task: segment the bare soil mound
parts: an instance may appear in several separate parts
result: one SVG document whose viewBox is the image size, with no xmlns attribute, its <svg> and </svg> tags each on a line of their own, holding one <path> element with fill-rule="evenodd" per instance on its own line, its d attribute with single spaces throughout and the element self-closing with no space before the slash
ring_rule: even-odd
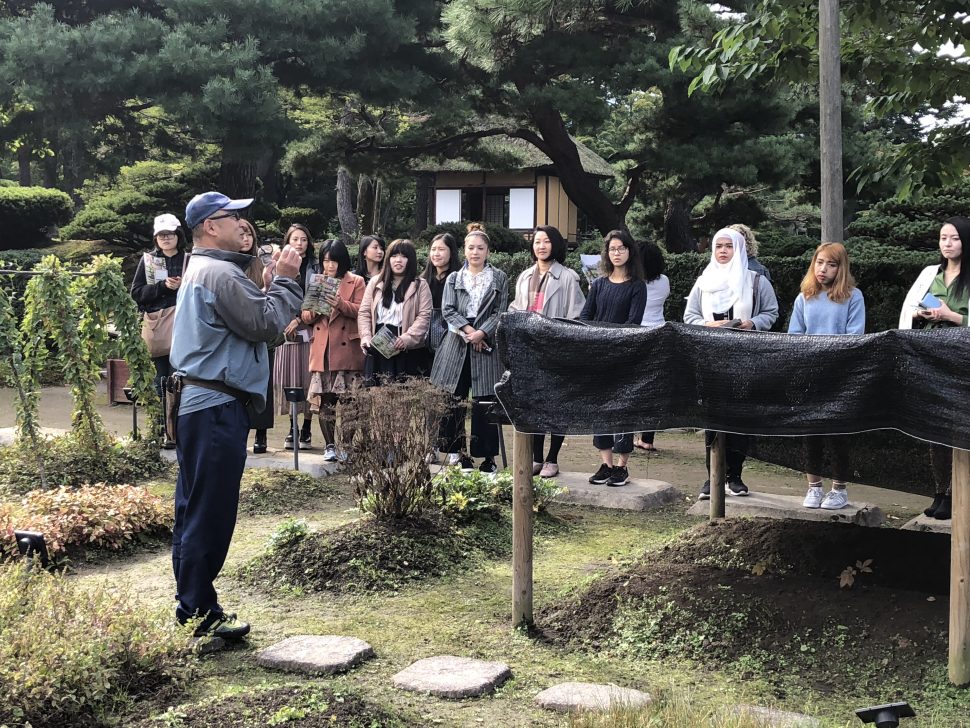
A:
<svg viewBox="0 0 970 728">
<path fill-rule="evenodd" d="M 610 650 L 651 658 L 680 657 L 716 666 L 737 665 L 739 679 L 758 674 L 774 685 L 778 697 L 784 697 L 794 682 L 821 692 L 846 691 L 911 696 L 946 673 L 947 613 L 946 576 L 948 569 L 948 540 L 936 535 L 830 524 L 741 519 L 694 527 L 672 544 L 630 566 L 595 582 L 577 596 L 541 610 L 536 620 L 547 640 L 572 648 Z M 840 587 L 840 576 L 847 567 L 870 560 L 871 573 L 857 568 L 850 585 Z"/>
</svg>

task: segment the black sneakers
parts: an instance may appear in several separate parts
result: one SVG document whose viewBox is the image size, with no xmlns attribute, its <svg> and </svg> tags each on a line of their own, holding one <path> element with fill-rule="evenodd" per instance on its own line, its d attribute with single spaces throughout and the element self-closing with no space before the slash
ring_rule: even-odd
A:
<svg viewBox="0 0 970 728">
<path fill-rule="evenodd" d="M 487 458 L 479 465 L 479 471 L 488 474 L 496 473 L 498 470 L 497 466 L 493 459 Z"/>
<path fill-rule="evenodd" d="M 612 468 L 612 472 L 607 483 L 607 486 L 612 487 L 617 487 L 625 485 L 629 482 L 629 475 L 628 468 L 623 466 L 617 466 Z"/>
<path fill-rule="evenodd" d="M 251 626 L 247 623 L 237 620 L 236 614 L 218 613 L 220 614 L 211 614 L 203 620 L 195 630 L 195 636 L 201 636 L 208 635 L 228 641 L 240 640 L 250 632 Z"/>
<path fill-rule="evenodd" d="M 613 468 L 607 464 L 602 464 L 595 474 L 589 478 L 589 483 L 600 485 L 607 484 L 610 480 L 613 472 Z"/>
<path fill-rule="evenodd" d="M 732 496 L 747 496 L 749 492 L 747 487 L 739 477 L 735 479 L 731 479 L 726 482 L 725 493 Z"/>
<path fill-rule="evenodd" d="M 697 499 L 698 501 L 709 500 L 710 498 L 710 481 L 706 480 L 703 485 Z"/>
</svg>

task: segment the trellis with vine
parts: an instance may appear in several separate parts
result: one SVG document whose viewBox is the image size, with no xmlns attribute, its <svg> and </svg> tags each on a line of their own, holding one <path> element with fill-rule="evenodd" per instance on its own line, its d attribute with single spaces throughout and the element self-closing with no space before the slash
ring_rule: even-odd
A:
<svg viewBox="0 0 970 728">
<path fill-rule="evenodd" d="M 3 286 L 0 292 L 0 359 L 5 377 L 16 390 L 17 436 L 19 441 L 27 443 L 38 456 L 43 483 L 42 442 L 38 417 L 41 376 L 49 356 L 53 353 L 73 396 L 72 429 L 82 445 L 99 451 L 109 445 L 109 439 L 95 405 L 95 396 L 101 367 L 111 348 L 109 326 L 113 323 L 118 336 L 115 345 L 131 371 L 130 383 L 136 401 L 146 409 L 152 422 L 160 416 L 160 404 L 153 385 L 154 367 L 141 336 L 138 311 L 123 281 L 120 260 L 109 256 L 97 256 L 79 271 L 70 272 L 56 256 L 46 256 L 33 270 L 24 294 L 24 315 L 18 328 L 10 293 L 14 286 Z"/>
</svg>

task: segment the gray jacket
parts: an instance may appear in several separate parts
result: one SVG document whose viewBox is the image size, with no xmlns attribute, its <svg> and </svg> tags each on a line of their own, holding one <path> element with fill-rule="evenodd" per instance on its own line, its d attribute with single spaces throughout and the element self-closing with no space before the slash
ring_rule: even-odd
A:
<svg viewBox="0 0 970 728">
<path fill-rule="evenodd" d="M 495 334 L 500 316 L 508 307 L 508 280 L 506 274 L 493 266 L 492 290 L 485 295 L 472 326 L 486 334 L 488 345 L 492 348 L 491 352 L 478 352 L 458 334 L 451 331 L 447 332 L 436 351 L 430 382 L 450 393 L 455 393 L 466 356 L 471 358 L 472 397 L 489 397 L 494 395 L 494 387 L 503 373 L 499 355 L 495 348 Z M 460 328 L 469 324 L 464 313 L 469 301 L 469 295 L 466 289 L 458 283 L 459 272 L 453 272 L 447 277 L 442 298 L 442 315 L 449 327 Z"/>
<path fill-rule="evenodd" d="M 755 330 L 766 331 L 772 327 L 779 315 L 779 309 L 776 295 L 770 282 L 762 275 L 749 271 L 751 283 L 752 299 L 751 320 L 754 326 Z M 688 297 L 683 319 L 684 323 L 702 326 L 705 322 L 701 299 L 702 293 L 696 282 Z"/>
<path fill-rule="evenodd" d="M 183 275 L 177 298 L 170 361 L 174 370 L 186 376 L 202 380 L 217 381 L 251 394 L 256 411 L 264 408 L 269 372 L 267 342 L 273 342 L 299 311 L 302 301 L 300 282 L 290 278 L 276 277 L 265 294 L 245 275 L 245 267 L 254 259 L 250 255 L 208 248 L 195 248 L 192 261 Z"/>
</svg>

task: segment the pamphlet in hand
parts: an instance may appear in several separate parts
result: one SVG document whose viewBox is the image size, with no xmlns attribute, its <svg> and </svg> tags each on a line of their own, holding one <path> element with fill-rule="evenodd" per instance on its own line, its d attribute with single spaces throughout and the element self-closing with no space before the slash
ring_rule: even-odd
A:
<svg viewBox="0 0 970 728">
<path fill-rule="evenodd" d="M 323 316 L 329 316 L 333 307 L 326 301 L 327 297 L 338 292 L 340 280 L 321 274 L 313 274 L 309 279 L 302 306 L 302 310 L 307 310 Z"/>
<path fill-rule="evenodd" d="M 375 334 L 370 343 L 370 347 L 378 352 L 386 359 L 390 359 L 399 354 L 400 350 L 394 348 L 394 343 L 398 337 L 393 333 L 386 326 L 382 326 Z"/>
<path fill-rule="evenodd" d="M 600 274 L 599 268 L 601 261 L 601 255 L 594 255 L 580 254 L 581 264 L 581 269 L 588 283 L 591 284 Z"/>
<path fill-rule="evenodd" d="M 942 301 L 937 297 L 931 293 L 927 293 L 918 305 L 918 308 L 927 310 L 942 307 Z"/>
<path fill-rule="evenodd" d="M 145 253 L 143 257 L 145 274 L 147 284 L 154 284 L 166 282 L 168 276 L 165 258 L 152 255 L 151 253 Z"/>
</svg>

